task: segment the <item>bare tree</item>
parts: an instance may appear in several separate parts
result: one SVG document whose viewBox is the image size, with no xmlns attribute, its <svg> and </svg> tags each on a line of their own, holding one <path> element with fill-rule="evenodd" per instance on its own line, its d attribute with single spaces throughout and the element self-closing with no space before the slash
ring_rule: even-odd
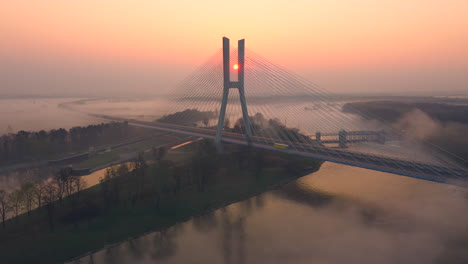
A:
<svg viewBox="0 0 468 264">
<path fill-rule="evenodd" d="M 33 183 L 29 182 L 28 182 L 21 185 L 21 191 L 23 198 L 21 201 L 24 205 L 25 210 L 26 209 L 28 216 L 30 216 L 30 213 L 32 209 L 35 197 L 35 186 Z"/>
<path fill-rule="evenodd" d="M 0 214 L 2 218 L 2 226 L 4 230 L 5 228 L 5 221 L 6 215 L 10 209 L 8 195 L 6 192 L 6 191 L 0 189 Z"/>
<path fill-rule="evenodd" d="M 50 181 L 45 184 L 44 188 L 44 192 L 42 197 L 43 201 L 46 206 L 49 224 L 50 230 L 53 231 L 54 229 L 54 221 L 53 221 L 55 210 L 55 201 L 57 200 L 58 196 L 58 188 L 55 182 L 54 181 Z"/>
<path fill-rule="evenodd" d="M 71 183 L 72 181 L 73 188 L 77 193 L 77 198 L 79 198 L 81 190 L 85 189 L 87 185 L 86 181 L 81 177 L 77 176 L 72 176 Z"/>
<path fill-rule="evenodd" d="M 20 213 L 23 197 L 22 191 L 19 189 L 18 189 L 9 194 L 9 202 L 13 209 L 15 213 L 16 222 L 19 219 L 17 218 L 19 211 Z"/>
<path fill-rule="evenodd" d="M 134 161 L 133 164 L 135 178 L 136 186 L 137 184 L 136 192 L 136 196 L 140 196 L 143 190 L 145 182 L 145 173 L 148 166 L 143 156 L 143 153 L 140 153 L 137 160 Z"/>
<path fill-rule="evenodd" d="M 66 167 L 68 168 L 64 168 L 60 169 L 56 176 L 54 177 L 54 181 L 56 185 L 57 189 L 57 198 L 61 203 L 66 192 L 68 194 L 71 194 L 71 190 L 69 190 L 70 184 L 71 172 L 71 168 Z"/>
<path fill-rule="evenodd" d="M 111 182 L 116 177 L 117 173 L 117 169 L 114 167 L 110 167 L 106 169 L 106 171 L 103 177 L 99 178 L 100 185 L 102 194 L 104 199 L 106 203 L 109 203 L 112 198 L 113 194 L 113 186 Z"/>
<path fill-rule="evenodd" d="M 46 183 L 44 182 L 37 182 L 33 185 L 35 185 L 34 192 L 35 200 L 38 208 L 39 206 L 39 209 L 42 205 L 44 190 Z"/>
</svg>

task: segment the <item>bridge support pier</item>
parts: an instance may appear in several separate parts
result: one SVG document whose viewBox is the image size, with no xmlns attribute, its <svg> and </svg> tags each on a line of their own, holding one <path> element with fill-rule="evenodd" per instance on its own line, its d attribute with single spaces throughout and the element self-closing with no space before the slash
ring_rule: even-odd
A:
<svg viewBox="0 0 468 264">
<path fill-rule="evenodd" d="M 230 78 L 230 40 L 223 36 L 223 77 L 224 81 L 223 94 L 220 110 L 215 140 L 215 144 L 220 152 L 222 151 L 222 133 L 224 129 L 225 116 L 229 93 L 231 88 L 236 88 L 239 92 L 243 120 L 245 131 L 245 135 L 249 145 L 251 145 L 252 139 L 252 134 L 250 122 L 245 95 L 244 87 L 245 55 L 245 40 L 243 39 L 238 41 L 238 81 L 233 82 Z"/>
</svg>

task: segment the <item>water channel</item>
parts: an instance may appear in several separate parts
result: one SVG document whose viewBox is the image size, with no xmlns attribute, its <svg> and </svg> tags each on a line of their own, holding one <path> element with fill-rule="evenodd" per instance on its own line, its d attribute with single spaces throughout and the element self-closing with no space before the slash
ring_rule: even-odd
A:
<svg viewBox="0 0 468 264">
<path fill-rule="evenodd" d="M 440 184 L 384 173 L 330 163 L 325 163 L 320 170 L 281 187 L 244 201 L 238 202 L 159 232 L 152 232 L 105 248 L 93 254 L 82 257 L 72 263 L 242 263 L 432 263 L 444 256 L 468 259 L 468 253 L 464 250 L 468 233 L 468 207 L 465 190 L 448 185 Z"/>
<path fill-rule="evenodd" d="M 163 231 L 150 233 L 113 245 L 109 245 L 101 250 L 77 259 L 74 263 L 289 263 L 448 263 L 445 259 L 456 258 L 468 263 L 468 206 L 466 191 L 454 186 L 429 182 L 395 175 L 335 164 L 326 162 L 318 172 L 303 177 L 277 189 L 214 211 L 208 214 L 173 226 Z M 34 130 L 73 126 L 101 122 L 84 114 L 72 112 L 57 106 L 61 103 L 76 99 L 17 99 L 2 101 L 1 116 L 3 127 L 0 133 L 15 132 L 22 129 Z M 154 106 L 155 101 L 106 101 L 82 104 L 81 109 L 105 114 L 130 113 L 132 118 L 154 120 L 154 116 L 148 114 Z M 96 184 L 106 170 L 102 170 L 85 177 L 89 187 Z M 386 148 L 400 155 L 402 148 L 388 144 Z"/>
</svg>

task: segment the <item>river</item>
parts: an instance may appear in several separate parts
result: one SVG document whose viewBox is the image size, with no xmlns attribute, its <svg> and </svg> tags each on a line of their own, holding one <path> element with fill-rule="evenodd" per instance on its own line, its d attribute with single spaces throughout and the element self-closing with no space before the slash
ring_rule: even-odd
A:
<svg viewBox="0 0 468 264">
<path fill-rule="evenodd" d="M 281 187 L 244 201 L 238 202 L 186 222 L 177 224 L 163 231 L 149 233 L 106 248 L 93 254 L 81 258 L 73 263 L 271 263 L 433 263 L 441 257 L 455 257 L 468 260 L 465 241 L 468 234 L 468 204 L 466 200 L 466 191 L 457 187 L 429 182 L 400 176 L 330 163 L 325 163 L 320 170 Z"/>
<path fill-rule="evenodd" d="M 326 162 L 319 171 L 303 177 L 277 189 L 179 224 L 160 232 L 154 232 L 122 242 L 81 258 L 75 263 L 267 263 L 433 263 L 442 257 L 453 257 L 468 262 L 468 254 L 465 249 L 468 245 L 468 207 L 466 191 L 456 187 Z M 92 124 L 100 121 L 81 113 L 58 107 L 62 103 L 78 99 L 20 99 L 2 100 L 0 116 L 3 126 L 0 133 L 17 131 L 22 129 L 33 130 Z M 73 106 L 82 111 L 106 114 L 119 114 L 126 117 L 150 120 L 155 119 L 154 100 L 102 100 L 81 103 Z M 103 170 L 87 176 L 88 186 L 96 184 Z M 299 120 L 283 118 L 290 124 L 300 124 Z M 296 109 L 303 109 L 306 105 L 298 105 Z M 399 146 L 389 146 L 401 150 Z"/>
<path fill-rule="evenodd" d="M 8 133 L 15 133 L 21 130 L 30 131 L 48 130 L 62 128 L 68 129 L 74 126 L 84 126 L 101 122 L 95 118 L 85 114 L 68 110 L 59 106 L 60 104 L 78 100 L 80 98 L 13 98 L 11 99 L 0 99 L 0 135 Z"/>
</svg>

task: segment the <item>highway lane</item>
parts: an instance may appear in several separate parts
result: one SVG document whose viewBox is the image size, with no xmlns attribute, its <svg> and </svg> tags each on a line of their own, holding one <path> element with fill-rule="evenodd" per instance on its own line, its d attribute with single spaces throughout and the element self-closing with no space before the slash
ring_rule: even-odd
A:
<svg viewBox="0 0 468 264">
<path fill-rule="evenodd" d="M 385 172 L 406 176 L 443 183 L 450 183 L 460 185 L 468 185 L 464 182 L 468 177 L 468 171 L 460 168 L 452 168 L 391 158 L 387 157 L 371 155 L 344 150 L 340 150 L 323 146 L 319 144 L 306 144 L 259 137 L 253 137 L 251 143 L 253 147 L 265 149 L 328 161 L 353 166 Z M 117 121 L 128 121 L 130 125 L 139 126 L 153 129 L 211 139 L 215 138 L 216 131 L 212 129 L 201 128 L 154 122 L 147 122 L 135 120 L 128 120 L 112 117 L 99 116 L 99 117 Z M 244 145 L 248 145 L 244 135 L 235 133 L 223 132 L 223 142 Z M 274 143 L 282 143 L 289 146 L 285 149 L 280 149 L 273 147 Z"/>
</svg>

